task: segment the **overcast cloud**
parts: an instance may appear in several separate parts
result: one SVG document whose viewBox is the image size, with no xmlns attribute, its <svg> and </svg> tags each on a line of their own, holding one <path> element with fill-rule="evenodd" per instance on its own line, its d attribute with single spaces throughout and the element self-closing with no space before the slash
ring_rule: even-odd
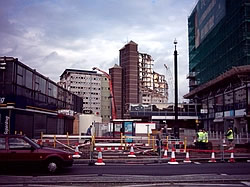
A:
<svg viewBox="0 0 250 187">
<path fill-rule="evenodd" d="M 86 70 L 90 70 L 96 66 L 106 71 L 115 64 L 119 64 L 119 51 L 128 41 L 132 40 L 138 44 L 139 52 L 150 54 L 153 58 L 155 63 L 154 70 L 159 73 L 166 75 L 166 70 L 164 64 L 168 65 L 173 74 L 173 55 L 174 47 L 173 42 L 176 37 L 178 43 L 177 48 L 178 52 L 179 74 L 179 88 L 180 102 L 183 95 L 188 93 L 188 81 L 186 78 L 188 71 L 188 23 L 187 19 L 198 0 L 1 0 L 0 3 L 0 56 L 12 56 L 56 82 L 59 81 L 59 77 L 66 68 L 73 68 Z M 171 77 L 168 70 L 167 78 Z"/>
</svg>

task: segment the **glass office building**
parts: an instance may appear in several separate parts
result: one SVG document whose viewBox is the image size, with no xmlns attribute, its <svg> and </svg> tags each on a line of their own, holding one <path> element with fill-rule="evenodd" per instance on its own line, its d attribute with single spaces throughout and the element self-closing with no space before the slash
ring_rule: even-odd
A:
<svg viewBox="0 0 250 187">
<path fill-rule="evenodd" d="M 249 87 L 250 63 L 250 0 L 199 0 L 188 19 L 189 59 L 189 72 L 188 76 L 189 82 L 190 92 L 183 97 L 187 98 L 196 103 L 202 104 L 200 120 L 200 125 L 208 130 L 224 132 L 229 126 L 235 127 L 238 131 L 246 134 L 249 130 L 249 120 L 250 112 L 249 107 L 250 103 L 249 96 L 250 91 Z"/>
</svg>

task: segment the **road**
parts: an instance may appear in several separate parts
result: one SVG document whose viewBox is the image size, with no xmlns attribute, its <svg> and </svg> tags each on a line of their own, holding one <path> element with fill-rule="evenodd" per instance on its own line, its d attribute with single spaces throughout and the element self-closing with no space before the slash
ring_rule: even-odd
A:
<svg viewBox="0 0 250 187">
<path fill-rule="evenodd" d="M 98 183 L 98 187 L 102 184 L 113 186 L 118 184 L 127 185 L 132 183 L 133 185 L 154 184 L 165 186 L 176 184 L 183 186 L 193 183 L 192 186 L 200 184 L 206 184 L 210 186 L 213 184 L 219 186 L 223 184 L 229 186 L 250 186 L 250 163 L 199 163 L 172 165 L 165 164 L 137 165 L 116 165 L 108 164 L 104 166 L 89 166 L 85 164 L 76 164 L 71 168 L 65 168 L 60 172 L 52 176 L 37 170 L 23 171 L 17 168 L 15 171 L 1 172 L 0 181 L 0 186 L 19 185 L 24 184 L 29 185 L 33 184 L 46 185 L 62 185 L 66 186 L 70 184 L 78 185 L 82 186 L 87 183 L 92 186 Z"/>
</svg>

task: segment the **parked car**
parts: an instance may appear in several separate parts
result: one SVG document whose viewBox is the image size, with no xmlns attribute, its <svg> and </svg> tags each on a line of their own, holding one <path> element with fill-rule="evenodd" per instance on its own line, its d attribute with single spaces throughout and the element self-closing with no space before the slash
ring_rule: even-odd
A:
<svg viewBox="0 0 250 187">
<path fill-rule="evenodd" d="M 8 135 L 0 134 L 0 165 L 11 166 L 24 167 L 26 170 L 26 166 L 37 166 L 38 169 L 42 167 L 51 173 L 58 171 L 61 167 L 68 167 L 72 166 L 73 162 L 72 154 L 68 152 L 62 150 L 45 147 L 39 145 L 24 135 Z"/>
</svg>

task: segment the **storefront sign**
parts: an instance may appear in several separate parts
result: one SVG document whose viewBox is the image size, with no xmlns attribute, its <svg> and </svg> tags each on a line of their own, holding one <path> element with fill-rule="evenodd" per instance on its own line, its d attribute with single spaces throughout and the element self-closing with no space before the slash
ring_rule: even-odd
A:
<svg viewBox="0 0 250 187">
<path fill-rule="evenodd" d="M 215 118 L 223 118 L 223 112 L 218 112 L 216 113 L 215 114 Z"/>
<path fill-rule="evenodd" d="M 242 116 L 246 115 L 246 110 L 245 109 L 241 109 L 239 110 L 235 110 L 235 116 Z"/>
<path fill-rule="evenodd" d="M 225 111 L 224 114 L 225 117 L 230 117 L 234 116 L 234 110 L 229 110 L 231 111 Z"/>
<path fill-rule="evenodd" d="M 63 114 L 69 116 L 74 116 L 74 111 L 73 110 L 61 109 L 63 110 L 58 110 L 58 114 Z"/>
</svg>

